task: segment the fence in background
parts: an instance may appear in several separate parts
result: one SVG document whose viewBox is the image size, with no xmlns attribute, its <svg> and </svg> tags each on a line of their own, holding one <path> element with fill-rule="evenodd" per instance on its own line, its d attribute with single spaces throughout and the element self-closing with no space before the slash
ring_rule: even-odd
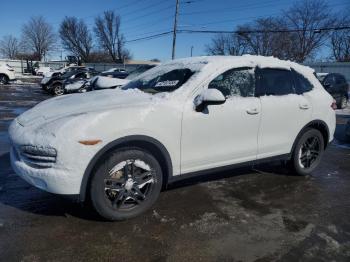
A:
<svg viewBox="0 0 350 262">
<path fill-rule="evenodd" d="M 100 72 L 105 71 L 111 68 L 122 68 L 128 70 L 126 71 L 131 71 L 141 64 L 124 64 L 104 63 L 86 63 L 85 66 L 94 68 L 95 70 L 100 71 Z M 27 64 L 26 60 L 16 60 L 0 59 L 0 64 L 7 64 L 9 65 L 15 69 L 16 74 L 22 74 L 24 73 L 26 68 L 27 68 Z M 38 62 L 40 67 L 41 66 L 46 67 L 50 67 L 55 70 L 59 69 L 65 65 L 65 62 Z M 36 62 L 38 61 L 33 61 L 33 66 Z"/>
<path fill-rule="evenodd" d="M 318 62 L 314 63 L 305 63 L 305 65 L 309 66 L 317 72 L 335 73 L 339 73 L 343 74 L 346 78 L 349 83 L 350 81 L 350 62 Z M 127 71 L 131 71 L 136 68 L 140 64 L 126 64 L 100 63 L 87 63 L 86 66 L 94 68 L 98 71 L 102 72 L 107 70 L 111 68 L 123 68 L 127 70 Z M 0 64 L 3 63 L 8 64 L 15 69 L 16 73 L 20 74 L 24 72 L 24 70 L 27 66 L 26 61 L 24 60 L 12 60 L 0 59 Z M 66 64 L 63 62 L 39 62 L 39 66 L 47 66 L 53 69 L 58 69 L 64 66 Z"/>
</svg>

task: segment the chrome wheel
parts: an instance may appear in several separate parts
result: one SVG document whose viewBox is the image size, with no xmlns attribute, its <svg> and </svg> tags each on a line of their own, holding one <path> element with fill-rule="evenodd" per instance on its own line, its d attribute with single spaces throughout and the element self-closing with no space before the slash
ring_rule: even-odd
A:
<svg viewBox="0 0 350 262">
<path fill-rule="evenodd" d="M 109 176 L 104 181 L 104 186 L 105 196 L 109 201 L 113 208 L 119 210 L 129 210 L 138 206 L 147 199 L 147 198 L 152 192 L 155 183 L 154 172 L 150 167 L 150 166 L 141 160 L 135 159 L 130 159 L 119 163 L 112 168 L 109 172 Z"/>
<path fill-rule="evenodd" d="M 54 93 L 56 96 L 63 95 L 64 93 L 64 89 L 62 85 L 56 85 L 54 89 Z"/>
<path fill-rule="evenodd" d="M 299 153 L 299 164 L 302 168 L 307 169 L 312 168 L 313 166 L 317 161 L 320 155 L 321 149 L 321 144 L 318 137 L 309 137 L 309 138 L 305 140 L 305 141 L 300 148 Z"/>
</svg>

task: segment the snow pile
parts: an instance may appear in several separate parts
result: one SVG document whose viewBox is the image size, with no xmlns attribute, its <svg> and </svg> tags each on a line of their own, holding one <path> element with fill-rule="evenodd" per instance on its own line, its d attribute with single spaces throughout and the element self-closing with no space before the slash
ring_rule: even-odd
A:
<svg viewBox="0 0 350 262">
<path fill-rule="evenodd" d="M 94 84 L 97 89 L 105 89 L 117 87 L 127 84 L 130 80 L 124 79 L 114 78 L 102 76 L 98 76 L 96 80 L 94 80 Z"/>
</svg>

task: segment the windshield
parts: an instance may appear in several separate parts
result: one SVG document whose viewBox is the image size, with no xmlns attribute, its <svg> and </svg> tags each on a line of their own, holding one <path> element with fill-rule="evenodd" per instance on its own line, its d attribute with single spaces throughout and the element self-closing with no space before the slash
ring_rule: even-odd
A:
<svg viewBox="0 0 350 262">
<path fill-rule="evenodd" d="M 187 68 L 175 69 L 169 71 L 165 71 L 160 68 L 150 75 L 146 73 L 146 75 L 140 77 L 130 82 L 121 88 L 124 90 L 131 89 L 138 89 L 144 92 L 149 93 L 171 92 L 177 89 L 181 86 L 192 76 L 194 72 Z"/>
<path fill-rule="evenodd" d="M 129 75 L 125 78 L 131 80 L 135 78 L 146 71 L 156 66 L 154 65 L 142 65 L 144 66 L 139 66 L 129 74 Z"/>
</svg>

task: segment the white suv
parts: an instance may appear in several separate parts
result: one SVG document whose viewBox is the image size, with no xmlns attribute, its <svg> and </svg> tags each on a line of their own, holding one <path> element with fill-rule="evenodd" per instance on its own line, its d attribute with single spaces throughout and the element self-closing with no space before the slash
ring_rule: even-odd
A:
<svg viewBox="0 0 350 262">
<path fill-rule="evenodd" d="M 15 172 L 34 186 L 53 193 L 68 195 L 79 195 L 81 202 L 89 198 L 99 214 L 110 220 L 119 220 L 136 216 L 149 208 L 156 200 L 162 188 L 171 182 L 190 176 L 233 167 L 239 165 L 279 159 L 288 160 L 295 173 L 302 175 L 311 173 L 319 163 L 327 145 L 333 138 L 335 127 L 334 101 L 317 80 L 312 69 L 294 63 L 273 58 L 246 55 L 241 57 L 203 57 L 174 60 L 149 70 L 118 90 L 106 90 L 54 98 L 41 103 L 14 120 L 10 127 L 9 132 L 12 143 L 11 162 Z"/>
<path fill-rule="evenodd" d="M 8 84 L 9 81 L 15 80 L 15 70 L 10 66 L 6 64 L 0 64 L 0 85 Z"/>
</svg>

